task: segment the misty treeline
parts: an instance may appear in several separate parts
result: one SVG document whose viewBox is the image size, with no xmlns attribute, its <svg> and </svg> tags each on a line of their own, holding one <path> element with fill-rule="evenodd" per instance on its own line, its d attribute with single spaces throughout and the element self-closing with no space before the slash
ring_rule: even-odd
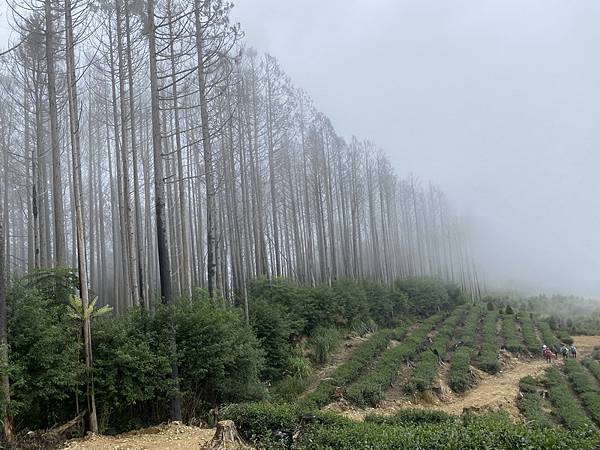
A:
<svg viewBox="0 0 600 450">
<path fill-rule="evenodd" d="M 476 279 L 463 228 L 439 189 L 412 178 L 400 180 L 385 157 L 371 142 L 340 139 L 327 117 L 315 109 L 310 97 L 293 85 L 274 59 L 245 46 L 239 26 L 229 23 L 230 4 L 222 1 L 41 1 L 13 2 L 16 49 L 4 57 L 2 80 L 1 137 L 4 219 L 7 267 L 17 275 L 39 267 L 77 265 L 78 202 L 90 287 L 102 303 L 112 304 L 118 312 L 138 303 L 147 306 L 162 292 L 167 297 L 190 295 L 193 287 L 202 287 L 231 299 L 243 297 L 246 280 L 261 276 L 286 277 L 311 285 L 343 278 L 378 280 L 387 283 L 409 276 L 433 275 L 459 283 L 469 292 L 476 290 Z"/>
<path fill-rule="evenodd" d="M 246 323 L 251 319 L 247 288 L 249 280 L 287 278 L 301 286 L 330 286 L 337 280 L 371 281 L 391 286 L 398 279 L 430 276 L 457 283 L 469 295 L 478 297 L 478 283 L 465 228 L 439 189 L 416 178 L 400 179 L 382 152 L 372 143 L 354 138 L 348 143 L 337 134 L 328 118 L 317 110 L 308 95 L 294 86 L 273 56 L 260 54 L 245 44 L 240 26 L 229 21 L 232 4 L 219 0 L 174 1 L 170 0 L 15 0 L 10 2 L 14 35 L 2 57 L 0 80 L 1 235 L 0 256 L 0 358 L 7 360 L 7 320 L 7 316 L 4 285 L 9 273 L 16 279 L 40 269 L 70 267 L 77 268 L 78 298 L 66 300 L 80 320 L 89 428 L 97 431 L 92 368 L 91 318 L 98 305 L 111 305 L 120 316 L 135 306 L 151 310 L 160 298 L 165 304 L 206 291 L 208 298 L 220 298 L 243 309 Z M 177 358 L 178 334 L 174 325 L 163 336 L 169 345 L 171 419 L 180 419 L 182 415 Z M 1 376 L 6 398 L 10 392 L 8 375 Z"/>
</svg>

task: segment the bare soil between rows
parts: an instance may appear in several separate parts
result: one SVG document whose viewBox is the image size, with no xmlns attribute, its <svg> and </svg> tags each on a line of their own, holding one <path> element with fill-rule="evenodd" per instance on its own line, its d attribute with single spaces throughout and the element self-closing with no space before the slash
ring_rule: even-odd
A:
<svg viewBox="0 0 600 450">
<path fill-rule="evenodd" d="M 563 364 L 560 359 L 548 364 L 540 357 L 515 357 L 507 352 L 501 352 L 502 369 L 497 375 L 491 375 L 472 367 L 472 371 L 476 380 L 475 385 L 464 394 L 460 395 L 452 392 L 444 382 L 445 367 L 439 371 L 442 375 L 436 384 L 435 392 L 427 392 L 413 398 L 397 398 L 385 400 L 376 408 L 357 408 L 342 400 L 328 405 L 325 409 L 355 420 L 363 420 L 365 416 L 370 414 L 391 415 L 402 409 L 415 408 L 439 410 L 454 415 L 460 415 L 467 411 L 478 413 L 497 411 L 505 411 L 511 419 L 517 422 L 522 420 L 517 404 L 520 379 L 526 376 L 539 377 L 549 366 Z M 578 357 L 582 358 L 591 354 L 594 348 L 600 346 L 600 336 L 572 336 L 578 349 Z"/>
</svg>

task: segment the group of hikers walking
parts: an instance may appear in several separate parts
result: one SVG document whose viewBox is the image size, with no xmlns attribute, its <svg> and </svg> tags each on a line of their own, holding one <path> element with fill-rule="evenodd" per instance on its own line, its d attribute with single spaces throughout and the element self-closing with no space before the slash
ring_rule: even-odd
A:
<svg viewBox="0 0 600 450">
<path fill-rule="evenodd" d="M 577 349 L 573 343 L 570 347 L 563 343 L 558 349 L 558 345 L 555 346 L 554 351 L 549 347 L 547 345 L 543 345 L 542 350 L 546 362 L 551 363 L 553 359 L 558 359 L 558 353 L 562 354 L 563 360 L 570 358 L 577 358 Z"/>
</svg>

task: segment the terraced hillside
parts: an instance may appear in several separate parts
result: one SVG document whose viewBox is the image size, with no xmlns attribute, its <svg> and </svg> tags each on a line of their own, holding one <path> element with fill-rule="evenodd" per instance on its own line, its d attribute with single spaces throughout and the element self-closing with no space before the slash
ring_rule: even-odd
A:
<svg viewBox="0 0 600 450">
<path fill-rule="evenodd" d="M 430 408 L 460 415 L 465 410 L 485 410 L 504 409 L 515 420 L 521 419 L 517 401 L 520 379 L 528 375 L 539 376 L 547 367 L 541 356 L 542 343 L 557 349 L 565 339 L 572 341 L 570 336 L 557 337 L 547 324 L 525 311 L 514 313 L 478 305 L 462 305 L 448 314 L 431 316 L 417 325 L 379 331 L 360 344 L 345 362 L 339 365 L 331 375 L 321 380 L 299 399 L 298 403 L 305 408 L 320 408 L 338 412 L 354 417 L 364 417 L 367 413 L 388 414 L 406 408 Z"/>
</svg>

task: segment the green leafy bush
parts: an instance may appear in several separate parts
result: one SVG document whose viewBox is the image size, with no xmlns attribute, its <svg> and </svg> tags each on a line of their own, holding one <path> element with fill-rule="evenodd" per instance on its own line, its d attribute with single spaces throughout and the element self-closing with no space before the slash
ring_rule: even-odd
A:
<svg viewBox="0 0 600 450">
<path fill-rule="evenodd" d="M 76 321 L 72 320 L 67 313 L 68 297 L 75 292 L 76 278 L 67 269 L 47 269 L 38 271 L 14 284 L 8 293 L 8 341 L 10 345 L 9 357 L 11 385 L 11 409 L 15 418 L 15 423 L 21 427 L 33 429 L 46 428 L 58 423 L 62 423 L 72 418 L 76 410 L 76 394 L 81 391 L 83 378 L 83 366 L 80 361 L 79 328 Z"/>
<path fill-rule="evenodd" d="M 286 310 L 280 305 L 274 305 L 261 298 L 251 299 L 249 307 L 250 313 L 250 322 L 256 336 L 265 352 L 265 363 L 261 373 L 261 379 L 275 381 L 281 379 L 290 373 L 291 358 L 295 353 L 295 348 L 293 341 L 295 335 L 294 326 L 294 320 Z"/>
<path fill-rule="evenodd" d="M 489 373 L 493 374 L 497 373 L 500 367 L 498 356 L 498 347 L 496 339 L 496 323 L 498 316 L 498 312 L 496 311 L 487 309 L 484 318 L 482 329 L 482 343 L 478 357 L 478 366 L 483 370 Z"/>
<path fill-rule="evenodd" d="M 515 353 L 519 353 L 525 350 L 517 330 L 517 326 L 515 316 L 511 314 L 508 314 L 503 317 L 502 323 L 503 327 L 504 343 L 505 348 L 509 351 Z"/>
<path fill-rule="evenodd" d="M 518 315 L 518 319 L 520 323 L 524 341 L 526 347 L 529 352 L 535 355 L 541 354 L 541 347 L 542 345 L 539 340 L 535 331 L 531 317 L 529 313 L 524 311 L 520 311 Z"/>
<path fill-rule="evenodd" d="M 402 292 L 408 297 L 408 305 L 410 313 L 424 317 L 429 316 L 443 310 L 450 310 L 464 302 L 464 300 L 461 295 L 457 295 L 453 287 L 449 287 L 442 282 L 433 279 L 421 278 L 409 278 L 403 280 L 397 281 L 394 285 L 395 290 Z"/>
<path fill-rule="evenodd" d="M 561 342 L 570 345 L 574 343 L 573 339 L 566 330 L 555 330 L 554 332 L 557 337 L 560 341 Z"/>
<path fill-rule="evenodd" d="M 385 418 L 370 417 L 363 422 L 357 422 L 337 416 L 320 412 L 314 412 L 314 421 L 305 427 L 293 447 L 298 450 L 342 450 L 453 449 L 469 449 L 528 450 L 532 449 L 587 450 L 597 449 L 600 445 L 600 433 L 571 432 L 566 439 L 564 430 L 553 428 L 540 429 L 512 423 L 503 415 L 476 416 L 463 421 L 432 412 L 407 412 Z M 266 404 L 234 405 L 225 411 L 226 418 L 234 420 L 244 435 L 252 439 L 257 447 L 273 449 L 280 448 L 274 438 L 276 431 L 293 431 L 299 429 L 300 417 L 304 411 L 292 406 L 277 406 Z"/>
<path fill-rule="evenodd" d="M 392 415 L 367 415 L 364 420 L 366 423 L 370 423 L 390 425 L 412 425 L 435 424 L 447 423 L 448 424 L 457 424 L 460 420 L 455 416 L 440 411 L 425 409 L 403 409 Z"/>
<path fill-rule="evenodd" d="M 543 407 L 543 400 L 538 393 L 538 388 L 537 383 L 534 378 L 528 376 L 521 379 L 519 384 L 521 395 L 517 402 L 519 410 L 526 420 L 527 425 L 535 428 L 550 429 L 555 426 L 552 420 L 544 410 Z"/>
<path fill-rule="evenodd" d="M 548 391 L 550 400 L 556 409 L 562 421 L 566 427 L 572 430 L 590 430 L 594 429 L 593 423 L 588 418 L 586 413 L 572 393 L 567 383 L 559 371 L 555 368 L 550 368 L 546 374 L 546 384 Z"/>
<path fill-rule="evenodd" d="M 258 376 L 262 363 L 262 350 L 250 327 L 245 324 L 240 314 L 234 309 L 220 306 L 210 301 L 193 299 L 180 301 L 173 306 L 160 306 L 152 313 L 135 308 L 118 317 L 98 321 L 95 328 L 94 339 L 96 394 L 101 425 L 107 430 L 117 432 L 162 421 L 169 417 L 164 405 L 172 389 L 170 374 L 171 351 L 168 344 L 171 322 L 175 324 L 180 389 L 182 396 L 184 418 L 200 417 L 212 406 L 226 402 L 259 399 L 264 396 L 264 390 L 258 382 Z"/>
<path fill-rule="evenodd" d="M 469 347 L 461 347 L 455 351 L 452 358 L 448 376 L 449 378 L 449 385 L 452 390 L 456 392 L 463 392 L 467 390 L 471 383 L 470 367 L 471 357 L 473 350 Z"/>
<path fill-rule="evenodd" d="M 597 381 L 579 362 L 573 359 L 569 359 L 565 361 L 564 370 L 568 377 L 574 390 L 579 396 L 583 403 L 590 417 L 598 424 L 600 424 L 600 390 Z"/>
<path fill-rule="evenodd" d="M 598 381 L 600 381 L 600 362 L 594 359 L 590 358 L 586 358 L 583 362 L 586 367 L 592 374 L 596 379 Z"/>
</svg>

